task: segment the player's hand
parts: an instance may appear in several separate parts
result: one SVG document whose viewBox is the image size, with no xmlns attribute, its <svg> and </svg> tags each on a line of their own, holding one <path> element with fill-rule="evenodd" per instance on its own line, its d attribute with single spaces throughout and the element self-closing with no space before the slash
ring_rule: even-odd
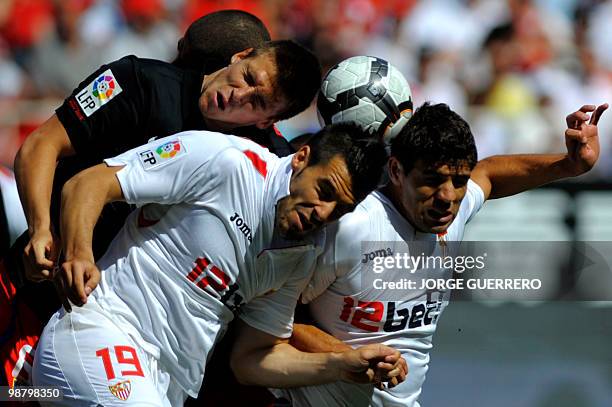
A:
<svg viewBox="0 0 612 407">
<path fill-rule="evenodd" d="M 598 160 L 600 152 L 600 148 L 597 125 L 600 118 L 604 111 L 609 107 L 607 103 L 596 107 L 595 105 L 584 105 L 577 111 L 572 113 L 566 117 L 567 129 L 565 132 L 565 140 L 568 153 L 568 159 L 570 171 L 573 175 L 580 175 L 590 170 Z"/>
<path fill-rule="evenodd" d="M 394 386 L 404 381 L 407 374 L 407 364 L 398 351 L 385 345 L 367 345 L 356 349 L 341 353 L 342 357 L 341 380 L 358 383 L 374 383 L 389 382 L 390 387 Z"/>
<path fill-rule="evenodd" d="M 73 259 L 74 260 L 64 262 L 58 272 L 56 279 L 56 284 L 61 295 L 64 306 L 68 312 L 70 307 L 66 302 L 64 298 L 68 298 L 74 305 L 81 306 L 85 304 L 89 295 L 98 285 L 100 278 L 100 272 L 93 260 Z"/>
<path fill-rule="evenodd" d="M 37 282 L 47 279 L 53 278 L 53 270 L 57 261 L 58 248 L 61 246 L 56 240 L 50 230 L 44 230 L 33 233 L 29 242 L 24 251 L 24 266 L 26 278 L 32 281 Z"/>
<path fill-rule="evenodd" d="M 400 355 L 399 351 L 395 351 L 398 353 L 385 357 L 385 361 L 378 362 L 375 371 L 375 381 L 380 389 L 384 389 L 384 383 L 386 383 L 388 388 L 392 388 L 405 381 L 408 371 L 408 366 L 406 360 Z"/>
</svg>

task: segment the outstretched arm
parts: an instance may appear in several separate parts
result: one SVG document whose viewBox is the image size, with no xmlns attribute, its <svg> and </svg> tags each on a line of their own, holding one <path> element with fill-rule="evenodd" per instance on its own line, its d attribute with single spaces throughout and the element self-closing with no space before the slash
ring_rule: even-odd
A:
<svg viewBox="0 0 612 407">
<path fill-rule="evenodd" d="M 231 367 L 238 380 L 243 384 L 282 388 L 323 384 L 340 380 L 359 383 L 372 383 L 392 380 L 400 382 L 405 379 L 407 368 L 398 351 L 383 345 L 369 345 L 341 352 L 313 353 L 302 352 L 293 347 L 285 340 L 274 337 L 250 326 L 243 321 L 239 321 L 239 332 L 231 356 Z"/>
<path fill-rule="evenodd" d="M 566 117 L 567 128 L 565 135 L 567 154 L 534 154 L 493 156 L 480 161 L 473 170 L 471 177 L 483 190 L 485 194 L 485 199 L 494 199 L 512 195 L 564 178 L 577 176 L 589 171 L 594 165 L 599 157 L 600 149 L 597 125 L 602 113 L 608 108 L 608 104 L 604 104 L 597 107 L 593 105 L 586 105 Z"/>
<path fill-rule="evenodd" d="M 14 166 L 19 193 L 28 224 L 28 229 L 30 240 L 24 251 L 26 275 L 30 280 L 37 281 L 51 277 L 51 271 L 55 264 L 57 249 L 52 232 L 52 227 L 50 217 L 50 205 L 54 175 L 57 162 L 60 158 L 74 154 L 74 150 L 65 129 L 55 114 L 28 136 L 21 147 L 15 159 Z"/>
<path fill-rule="evenodd" d="M 70 179 L 64 186 L 62 192 L 61 221 L 61 230 L 65 261 L 62 265 L 58 279 L 64 294 L 75 304 L 80 306 L 86 302 L 89 294 L 96 286 L 99 280 L 100 273 L 95 264 L 92 247 L 93 229 L 105 204 L 114 201 L 123 200 L 123 194 L 116 173 L 123 167 L 110 167 L 105 164 L 100 164 L 85 170 Z"/>
</svg>

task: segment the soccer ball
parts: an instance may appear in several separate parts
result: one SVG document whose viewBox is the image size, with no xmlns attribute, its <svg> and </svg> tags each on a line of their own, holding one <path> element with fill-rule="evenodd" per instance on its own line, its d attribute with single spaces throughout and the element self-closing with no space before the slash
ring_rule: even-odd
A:
<svg viewBox="0 0 612 407">
<path fill-rule="evenodd" d="M 347 121 L 355 122 L 368 131 L 377 135 L 387 142 L 398 132 L 390 131 L 392 127 L 398 128 L 394 125 L 397 121 L 405 122 L 411 117 L 413 108 L 410 88 L 407 81 L 397 68 L 381 58 L 369 56 L 355 56 L 342 61 L 331 69 L 323 79 L 317 102 L 317 108 L 321 125 Z"/>
</svg>

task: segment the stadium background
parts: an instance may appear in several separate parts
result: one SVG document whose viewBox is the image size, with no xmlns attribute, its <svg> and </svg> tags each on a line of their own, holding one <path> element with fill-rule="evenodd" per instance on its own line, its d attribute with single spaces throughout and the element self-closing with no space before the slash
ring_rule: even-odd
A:
<svg viewBox="0 0 612 407">
<path fill-rule="evenodd" d="M 78 82 L 103 63 L 129 54 L 166 60 L 174 58 L 176 42 L 188 24 L 202 14 L 224 8 L 241 8 L 262 18 L 275 38 L 294 38 L 314 50 L 326 69 L 346 57 L 361 54 L 377 55 L 391 61 L 409 79 L 416 107 L 425 101 L 445 102 L 468 119 L 476 137 L 480 158 L 499 153 L 563 151 L 564 116 L 585 103 L 612 102 L 612 1 L 590 0 L 66 0 L 0 0 L 0 163 L 11 168 L 14 156 L 26 135 L 47 118 Z M 612 405 L 612 352 L 607 344 L 612 336 L 611 302 L 594 300 L 612 300 L 612 249 L 596 271 L 602 278 L 597 290 L 583 289 L 580 295 L 566 297 L 552 292 L 548 302 L 515 300 L 455 301 L 444 314 L 435 341 L 431 367 L 422 398 L 424 406 L 607 406 Z M 489 202 L 468 231 L 468 240 L 593 241 L 612 241 L 612 118 L 607 111 L 600 123 L 602 155 L 595 169 L 586 176 L 514 198 Z M 300 116 L 278 125 L 288 138 L 319 128 L 313 107 Z M 552 267 L 536 266 L 531 274 L 543 273 Z"/>
</svg>

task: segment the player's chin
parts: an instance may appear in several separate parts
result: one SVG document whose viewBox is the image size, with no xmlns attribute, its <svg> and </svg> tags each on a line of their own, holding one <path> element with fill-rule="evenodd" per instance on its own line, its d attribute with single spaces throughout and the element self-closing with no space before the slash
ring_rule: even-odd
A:
<svg viewBox="0 0 612 407">
<path fill-rule="evenodd" d="M 427 227 L 429 233 L 436 234 L 440 234 L 446 232 L 447 230 L 450 226 L 454 218 L 454 216 L 451 220 L 444 223 L 436 222 L 428 222 Z"/>
</svg>

